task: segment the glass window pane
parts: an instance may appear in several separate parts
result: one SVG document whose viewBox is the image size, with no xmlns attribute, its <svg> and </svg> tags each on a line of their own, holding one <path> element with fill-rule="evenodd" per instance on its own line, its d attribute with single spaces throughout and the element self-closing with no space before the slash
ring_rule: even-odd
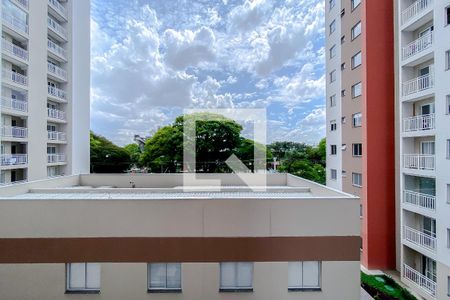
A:
<svg viewBox="0 0 450 300">
<path fill-rule="evenodd" d="M 237 282 L 238 287 L 252 287 L 253 264 L 254 263 L 238 263 Z"/>
<path fill-rule="evenodd" d="M 315 261 L 310 261 L 312 262 L 303 262 L 303 287 L 319 287 L 319 262 Z"/>
<path fill-rule="evenodd" d="M 84 289 L 85 287 L 85 263 L 72 263 L 68 265 L 69 269 L 69 289 Z"/>
<path fill-rule="evenodd" d="M 301 287 L 302 283 L 302 269 L 301 262 L 289 262 L 288 265 L 288 287 Z"/>
<path fill-rule="evenodd" d="M 87 276 L 86 283 L 86 288 L 91 289 L 100 289 L 100 264 L 98 263 L 87 263 L 86 266 L 86 272 Z"/>
<path fill-rule="evenodd" d="M 236 264 L 234 263 L 221 263 L 220 266 L 220 274 L 221 282 L 220 286 L 225 288 L 236 287 L 236 280 L 235 276 L 236 272 Z"/>
<path fill-rule="evenodd" d="M 155 264 L 150 264 L 150 288 L 165 288 L 166 286 L 166 264 L 162 263 L 153 263 Z"/>
<path fill-rule="evenodd" d="M 181 264 L 179 263 L 170 263 L 168 264 L 167 265 L 167 288 L 172 288 L 181 289 Z"/>
</svg>

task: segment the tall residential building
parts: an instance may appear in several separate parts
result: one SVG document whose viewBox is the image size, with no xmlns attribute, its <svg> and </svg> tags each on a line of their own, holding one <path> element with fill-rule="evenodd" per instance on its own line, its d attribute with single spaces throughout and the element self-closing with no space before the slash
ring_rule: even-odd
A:
<svg viewBox="0 0 450 300">
<path fill-rule="evenodd" d="M 399 169 L 398 174 L 399 190 L 401 241 L 400 249 L 401 257 L 399 265 L 402 275 L 402 281 L 423 297 L 427 299 L 449 299 L 450 291 L 450 0 L 397 0 L 397 61 L 398 95 L 397 99 L 398 111 L 398 161 Z"/>
<path fill-rule="evenodd" d="M 90 2 L 86 0 L 2 0 L 1 12 L 2 18 L 2 38 L 1 57 L 2 65 L 1 88 L 1 123 L 0 186 L 26 181 L 32 181 L 49 177 L 85 173 L 89 173 L 89 123 L 90 83 Z"/>
<path fill-rule="evenodd" d="M 359 196 L 361 200 L 361 262 L 367 269 L 394 269 L 396 264 L 395 189 L 395 137 L 394 114 L 395 102 L 394 69 L 394 6 L 392 1 L 336 0 L 326 0 L 327 94 L 327 185 L 334 188 Z"/>
</svg>

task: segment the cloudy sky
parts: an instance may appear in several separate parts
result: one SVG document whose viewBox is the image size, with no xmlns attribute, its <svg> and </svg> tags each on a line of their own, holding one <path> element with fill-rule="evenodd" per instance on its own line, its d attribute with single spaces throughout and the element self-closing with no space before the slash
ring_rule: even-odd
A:
<svg viewBox="0 0 450 300">
<path fill-rule="evenodd" d="M 134 134 L 151 135 L 157 128 L 170 123 L 186 108 L 266 108 L 268 113 L 268 141 L 286 140 L 315 143 L 325 135 L 324 0 L 97 0 L 92 0 L 92 86 L 91 129 L 121 145 L 132 142 Z"/>
</svg>

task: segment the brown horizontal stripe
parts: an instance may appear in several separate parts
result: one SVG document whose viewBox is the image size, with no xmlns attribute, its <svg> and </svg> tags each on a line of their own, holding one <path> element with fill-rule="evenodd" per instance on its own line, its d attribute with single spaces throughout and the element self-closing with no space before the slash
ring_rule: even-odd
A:
<svg viewBox="0 0 450 300">
<path fill-rule="evenodd" d="M 0 239 L 0 263 L 56 263 L 79 262 L 212 262 L 235 261 L 252 261 L 256 262 L 273 261 L 305 261 L 309 260 L 330 261 L 359 261 L 360 236 L 332 236 L 330 237 L 245 237 L 235 238 L 215 237 L 193 238 L 155 238 L 133 237 L 97 238 L 32 238 Z"/>
</svg>

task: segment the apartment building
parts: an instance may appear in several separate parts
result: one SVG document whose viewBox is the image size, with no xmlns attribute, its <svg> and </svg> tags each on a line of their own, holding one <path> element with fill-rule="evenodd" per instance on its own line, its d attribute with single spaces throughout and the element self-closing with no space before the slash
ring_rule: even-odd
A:
<svg viewBox="0 0 450 300">
<path fill-rule="evenodd" d="M 394 79 L 394 7 L 392 1 L 336 0 L 326 0 L 326 42 L 327 52 L 326 63 L 327 81 L 326 88 L 327 106 L 326 111 L 327 133 L 327 185 L 345 192 L 359 196 L 361 200 L 361 264 L 368 269 L 394 269 L 396 260 L 395 244 L 396 240 L 395 213 L 395 158 L 394 149 L 395 141 L 394 110 L 395 106 Z"/>
<path fill-rule="evenodd" d="M 398 173 L 399 191 L 401 239 L 399 268 L 401 268 L 402 281 L 417 293 L 426 299 L 450 299 L 450 293 L 450 0 L 397 0 L 397 61 L 398 95 L 397 99 L 398 111 L 398 142 L 399 154 L 397 158 L 400 166 Z"/>
<path fill-rule="evenodd" d="M 2 36 L 1 59 L 2 64 L 0 113 L 1 119 L 0 186 L 52 177 L 89 172 L 89 137 L 90 67 L 90 1 L 56 0 L 2 0 L 1 10 L 2 20 Z"/>
<path fill-rule="evenodd" d="M 93 174 L 63 177 L 26 183 L 0 188 L 0 299 L 76 299 L 92 293 L 96 299 L 183 299 L 187 300 L 242 299 L 274 300 L 283 299 L 337 299 L 360 300 L 359 263 L 359 198 L 288 174 L 202 174 L 197 177 L 202 180 L 220 180 L 222 186 L 218 189 L 184 178 L 184 174 Z"/>
</svg>

